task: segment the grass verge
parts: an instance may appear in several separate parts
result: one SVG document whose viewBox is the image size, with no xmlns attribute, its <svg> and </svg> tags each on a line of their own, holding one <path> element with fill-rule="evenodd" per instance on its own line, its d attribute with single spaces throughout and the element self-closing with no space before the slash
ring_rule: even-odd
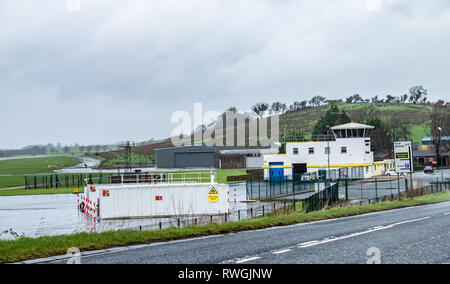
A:
<svg viewBox="0 0 450 284">
<path fill-rule="evenodd" d="M 73 187 L 69 188 L 61 188 L 55 189 L 57 188 L 45 189 L 46 188 L 40 189 L 24 189 L 4 190 L 0 190 L 0 197 L 3 196 L 14 196 L 35 195 L 43 195 L 64 194 L 68 194 L 73 193 L 74 189 Z M 80 188 L 78 193 L 80 193 L 84 192 L 84 188 Z"/>
<path fill-rule="evenodd" d="M 450 201 L 450 192 L 429 195 L 412 199 L 396 201 L 360 206 L 339 207 L 310 213 L 292 213 L 287 215 L 277 216 L 269 216 L 220 224 L 210 224 L 205 226 L 178 228 L 170 228 L 161 230 L 147 231 L 133 231 L 129 230 L 105 232 L 101 233 L 83 233 L 68 235 L 34 238 L 20 238 L 16 240 L 6 241 L 0 241 L 0 263 L 13 262 L 30 259 L 65 254 L 68 248 L 72 247 L 76 247 L 83 251 L 101 249 L 112 247 L 144 243 L 149 243 L 196 237 L 267 228 L 277 226 L 282 226 L 300 223 L 352 216 L 407 207 L 438 203 L 448 201 Z"/>
</svg>

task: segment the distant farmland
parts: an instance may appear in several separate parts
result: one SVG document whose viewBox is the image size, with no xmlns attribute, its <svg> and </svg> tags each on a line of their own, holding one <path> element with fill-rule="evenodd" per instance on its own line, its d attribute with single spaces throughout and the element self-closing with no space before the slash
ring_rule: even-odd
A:
<svg viewBox="0 0 450 284">
<path fill-rule="evenodd" d="M 28 158 L 18 159 L 4 160 L 0 160 L 0 175 L 15 174 L 24 174 L 47 173 L 52 173 L 56 169 L 71 167 L 76 165 L 80 163 L 77 159 L 67 156 L 49 156 L 51 157 Z"/>
</svg>

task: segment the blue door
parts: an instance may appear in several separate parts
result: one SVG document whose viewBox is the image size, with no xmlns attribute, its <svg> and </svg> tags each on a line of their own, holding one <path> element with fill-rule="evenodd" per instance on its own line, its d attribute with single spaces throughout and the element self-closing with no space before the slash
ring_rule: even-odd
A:
<svg viewBox="0 0 450 284">
<path fill-rule="evenodd" d="M 283 169 L 284 163 L 282 162 L 279 162 L 275 163 L 269 163 L 270 171 L 270 180 L 273 181 L 283 181 L 285 180 L 284 171 L 284 167 Z M 272 166 L 277 166 L 276 168 L 272 168 Z"/>
</svg>

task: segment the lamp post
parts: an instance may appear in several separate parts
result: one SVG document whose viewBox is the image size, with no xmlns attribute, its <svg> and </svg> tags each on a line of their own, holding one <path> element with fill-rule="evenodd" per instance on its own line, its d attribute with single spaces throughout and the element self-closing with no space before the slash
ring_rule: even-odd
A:
<svg viewBox="0 0 450 284">
<path fill-rule="evenodd" d="M 444 181 L 444 177 L 443 168 L 441 164 L 442 160 L 442 157 L 440 161 L 438 159 L 437 164 L 439 170 L 440 168 L 441 174 L 441 179 L 442 183 Z M 437 128 L 439 132 L 439 140 L 440 138 L 442 142 L 442 127 L 439 127 Z M 440 149 L 436 149 L 437 152 L 440 152 Z M 437 144 L 436 142 L 435 144 Z M 440 143 L 439 144 L 440 146 Z"/>
<path fill-rule="evenodd" d="M 329 185 L 330 168 L 330 152 L 331 152 L 329 140 L 330 140 L 329 137 L 329 132 L 330 126 L 328 125 L 326 126 L 327 132 L 327 138 L 326 136 L 327 142 L 327 147 L 328 163 L 328 169 L 326 181 L 326 184 Z"/>
</svg>

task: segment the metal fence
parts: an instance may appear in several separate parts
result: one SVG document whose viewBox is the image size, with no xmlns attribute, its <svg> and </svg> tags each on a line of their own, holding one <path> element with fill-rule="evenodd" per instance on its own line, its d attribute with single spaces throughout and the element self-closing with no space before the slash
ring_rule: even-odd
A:
<svg viewBox="0 0 450 284">
<path fill-rule="evenodd" d="M 176 183 L 180 183 L 184 184 L 189 183 L 209 183 L 217 180 L 214 172 L 178 172 L 172 173 L 129 173 L 117 175 L 112 176 L 111 183 L 115 184 L 134 183 L 165 183 L 169 184 Z"/>
<path fill-rule="evenodd" d="M 405 192 L 403 193 L 401 197 L 411 198 L 413 197 L 422 196 L 430 194 L 439 193 L 447 191 L 450 191 L 450 181 L 440 181 L 442 182 L 437 181 L 437 182 L 431 184 L 427 186 L 414 189 L 409 189 Z"/>
<path fill-rule="evenodd" d="M 314 211 L 321 210 L 325 207 L 334 205 L 335 202 L 339 201 L 339 186 L 337 183 L 328 187 L 324 190 L 317 193 L 307 198 L 302 201 L 302 205 L 303 209 L 306 213 Z"/>
<path fill-rule="evenodd" d="M 289 196 L 294 196 L 294 200 L 296 194 L 302 194 L 315 191 L 320 181 L 316 179 L 312 180 L 308 180 L 304 181 L 295 179 L 293 180 L 271 180 L 258 179 L 254 180 L 247 180 L 246 185 L 247 200 L 256 200 L 271 199 Z"/>
<path fill-rule="evenodd" d="M 295 201 L 285 201 L 281 202 L 248 203 L 246 208 L 241 208 L 230 213 L 226 213 L 215 215 L 191 216 L 177 216 L 166 218 L 137 219 L 132 222 L 129 220 L 98 220 L 94 222 L 92 218 L 86 217 L 86 220 L 90 223 L 84 228 L 90 231 L 103 231 L 123 229 L 136 230 L 155 230 L 173 227 L 182 228 L 192 226 L 202 226 L 210 224 L 219 224 L 266 216 L 270 214 L 285 214 L 295 210 Z"/>
<path fill-rule="evenodd" d="M 89 184 L 134 183 L 209 183 L 212 179 L 217 180 L 215 176 L 211 177 L 211 172 L 191 172 L 181 173 L 146 173 L 108 174 L 100 173 L 78 174 L 56 174 L 44 175 L 24 176 L 24 186 L 26 189 L 49 188 L 54 188 L 83 187 L 86 183 Z"/>
<path fill-rule="evenodd" d="M 99 184 L 110 183 L 112 179 L 113 174 L 105 174 L 100 173 L 96 174 L 58 174 L 46 175 L 24 176 L 24 185 L 25 189 L 50 188 L 56 188 L 81 187 L 85 186 L 85 180 L 87 180 L 88 184 Z"/>
<path fill-rule="evenodd" d="M 386 196 L 390 196 L 392 198 L 402 192 L 405 192 L 409 187 L 409 179 L 401 177 L 403 178 L 388 178 L 390 179 L 382 178 L 376 178 L 369 180 L 361 180 L 357 181 L 347 180 L 341 180 L 338 182 L 340 185 L 340 189 L 339 193 L 342 198 L 346 200 L 357 200 L 363 203 L 372 201 L 373 200 L 378 201 Z"/>
</svg>

